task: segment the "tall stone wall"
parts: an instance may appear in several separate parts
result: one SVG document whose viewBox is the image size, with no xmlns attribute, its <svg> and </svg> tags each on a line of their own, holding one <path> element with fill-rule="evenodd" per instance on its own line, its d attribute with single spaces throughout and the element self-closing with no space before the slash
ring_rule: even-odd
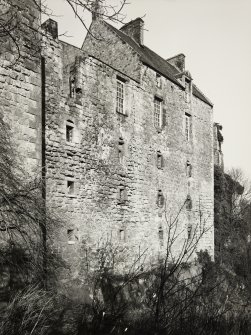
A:
<svg viewBox="0 0 251 335">
<path fill-rule="evenodd" d="M 117 263 L 121 265 L 131 264 L 144 252 L 147 258 L 143 265 L 155 262 L 160 256 L 165 254 L 165 248 L 170 232 L 170 224 L 174 223 L 172 233 L 177 238 L 173 248 L 174 254 L 178 255 L 182 246 L 188 238 L 188 228 L 198 234 L 205 229 L 197 249 L 207 249 L 213 257 L 213 147 L 212 108 L 194 96 L 188 104 L 183 90 L 163 77 L 161 89 L 156 86 L 156 72 L 142 64 L 140 71 L 140 84 L 130 73 L 122 70 L 129 67 L 130 57 L 121 58 L 121 68 L 117 69 L 94 57 L 90 56 L 85 52 L 65 44 L 48 35 L 44 43 L 46 102 L 46 144 L 47 204 L 64 219 L 54 233 L 54 245 L 67 261 L 70 266 L 70 278 L 81 278 L 91 266 L 96 253 L 103 245 L 112 244 L 117 257 Z M 162 99 L 166 117 L 165 126 L 161 130 L 154 127 L 154 96 Z M 116 110 L 117 77 L 124 81 L 126 115 L 119 114 Z M 185 114 L 191 115 L 192 121 L 191 139 L 187 143 L 185 131 Z M 159 208 L 157 200 L 159 190 L 164 194 L 165 206 Z M 163 157 L 163 165 L 160 170 L 157 165 L 157 154 L 159 150 Z M 121 138 L 124 142 L 121 160 L 119 149 Z M 71 91 L 71 78 L 74 73 L 74 95 Z M 120 193 L 121 187 L 125 192 L 125 198 L 121 202 Z M 192 168 L 192 175 L 187 174 L 188 161 Z M 67 130 L 71 129 L 72 140 L 67 139 Z M 186 201 L 189 195 L 192 205 L 189 209 Z M 69 278 L 66 272 L 65 279 Z"/>
<path fill-rule="evenodd" d="M 40 14 L 36 6 L 32 0 L 2 0 L 0 3 L 1 19 L 1 23 L 5 28 L 1 33 L 0 56 L 0 113 L 4 119 L 5 123 L 9 125 L 10 133 L 14 148 L 17 149 L 21 163 L 27 171 L 36 170 L 41 166 L 41 63 L 40 54 L 41 50 L 39 29 L 40 31 Z"/>
</svg>

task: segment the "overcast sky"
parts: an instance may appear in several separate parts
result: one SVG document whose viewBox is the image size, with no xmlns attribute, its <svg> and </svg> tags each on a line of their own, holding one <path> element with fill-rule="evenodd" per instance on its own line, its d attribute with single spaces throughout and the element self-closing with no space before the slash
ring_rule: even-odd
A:
<svg viewBox="0 0 251 335">
<path fill-rule="evenodd" d="M 126 22 L 137 17 L 143 17 L 145 24 L 144 44 L 156 52 L 164 58 L 168 58 L 183 52 L 186 56 L 186 67 L 191 73 L 195 83 L 214 104 L 214 121 L 223 124 L 223 133 L 224 139 L 223 150 L 226 169 L 233 167 L 240 167 L 251 180 L 251 0 L 128 0 L 129 4 L 125 7 L 124 12 L 127 16 Z M 48 0 L 49 6 L 57 16 L 53 17 L 59 23 L 59 33 L 67 32 L 70 37 L 61 36 L 62 39 L 81 48 L 86 32 L 82 26 L 75 18 L 65 0 Z M 88 14 L 85 18 L 87 25 L 91 24 Z"/>
</svg>

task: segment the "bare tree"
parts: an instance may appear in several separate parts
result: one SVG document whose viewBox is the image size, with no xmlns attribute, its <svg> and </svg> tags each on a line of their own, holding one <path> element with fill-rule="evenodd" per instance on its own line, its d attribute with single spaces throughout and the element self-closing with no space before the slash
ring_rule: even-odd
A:
<svg viewBox="0 0 251 335">
<path fill-rule="evenodd" d="M 40 51 L 40 43 L 39 43 L 42 32 L 40 28 L 40 22 L 39 17 L 43 14 L 49 17 L 56 17 L 58 13 L 53 13 L 47 1 L 33 0 L 28 0 L 26 4 L 20 1 L 20 3 L 15 0 L 0 0 L 0 36 L 1 40 L 0 55 L 8 54 L 10 61 L 7 65 L 1 64 L 4 67 L 14 66 L 20 59 L 25 37 L 27 34 L 27 30 L 29 36 L 27 44 L 34 54 Z M 123 13 L 124 7 L 128 4 L 127 0 L 118 0 L 115 2 L 111 0 L 61 0 L 69 5 L 70 10 L 74 13 L 76 19 L 80 21 L 84 28 L 88 31 L 84 15 L 89 12 L 94 18 L 100 17 L 101 19 L 117 23 L 123 23 L 125 19 L 125 15 Z M 37 23 L 34 18 L 27 21 L 27 16 L 26 9 L 34 7 L 37 12 Z"/>
</svg>

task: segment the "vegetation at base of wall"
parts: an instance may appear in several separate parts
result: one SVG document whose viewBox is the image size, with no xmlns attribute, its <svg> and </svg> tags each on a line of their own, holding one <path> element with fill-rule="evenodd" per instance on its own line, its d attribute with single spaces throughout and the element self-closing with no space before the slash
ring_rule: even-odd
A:
<svg viewBox="0 0 251 335">
<path fill-rule="evenodd" d="M 19 291 L 14 295 L 0 315 L 1 334 L 15 335 L 42 334 L 58 335 L 69 334 L 81 335 L 92 334 L 132 334 L 178 334 L 251 334 L 250 308 L 241 289 L 237 288 L 234 276 L 230 274 L 210 261 L 209 255 L 205 252 L 199 254 L 196 264 L 191 265 L 199 270 L 196 275 L 191 276 L 191 266 L 186 264 L 179 267 L 177 271 L 173 272 L 174 263 L 164 267 L 162 263 L 147 273 L 133 273 L 117 276 L 111 271 L 104 268 L 92 274 L 89 284 L 89 294 L 91 298 L 89 302 L 69 298 L 53 290 L 48 291 L 40 287 L 31 285 Z M 79 287 L 79 297 L 84 288 Z"/>
<path fill-rule="evenodd" d="M 198 253 L 196 261 L 188 263 L 188 256 L 195 250 L 201 236 L 193 235 L 191 240 L 187 240 L 176 259 L 171 257 L 171 249 L 175 240 L 174 232 L 179 220 L 171 222 L 165 257 L 149 271 L 142 271 L 141 259 L 136 260 L 135 265 L 122 275 L 118 276 L 109 265 L 118 258 L 117 251 L 108 243 L 96 253 L 94 263 L 99 264 L 89 275 L 84 285 L 78 285 L 75 295 L 67 295 L 58 290 L 56 269 L 67 267 L 62 260 L 44 244 L 44 234 L 49 232 L 44 230 L 44 222 L 55 227 L 59 222 L 45 211 L 43 200 L 41 196 L 42 182 L 25 177 L 25 172 L 18 168 L 5 124 L 1 122 L 0 161 L 0 179 L 1 183 L 0 202 L 0 223 L 1 237 L 0 250 L 1 294 L 0 311 L 0 335 L 41 335 L 126 334 L 163 334 L 167 335 L 190 334 L 251 334 L 250 277 L 250 242 L 248 238 L 250 231 L 250 200 L 246 191 L 241 182 L 219 170 L 215 170 L 215 202 L 216 262 L 212 263 L 209 255 L 205 252 Z"/>
</svg>

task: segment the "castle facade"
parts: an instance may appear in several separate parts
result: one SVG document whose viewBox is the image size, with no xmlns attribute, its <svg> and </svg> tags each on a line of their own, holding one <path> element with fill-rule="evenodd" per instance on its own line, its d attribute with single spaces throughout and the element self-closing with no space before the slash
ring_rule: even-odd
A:
<svg viewBox="0 0 251 335">
<path fill-rule="evenodd" d="M 144 254 L 149 261 L 153 262 L 165 255 L 167 243 L 172 243 L 172 253 L 177 255 L 199 235 L 199 239 L 194 251 L 207 250 L 213 258 L 214 252 L 213 204 L 214 200 L 213 186 L 214 144 L 213 105 L 194 83 L 191 75 L 185 68 L 185 56 L 181 54 L 165 60 L 143 44 L 144 22 L 139 18 L 128 23 L 118 30 L 98 17 L 94 18 L 81 49 L 59 40 L 56 22 L 50 19 L 43 23 L 39 34 L 34 34 L 40 25 L 40 15 L 30 1 L 20 0 L 16 7 L 21 16 L 19 37 L 22 41 L 20 55 L 16 63 L 13 57 L 15 45 L 8 47 L 1 54 L 0 88 L 1 112 L 10 130 L 23 161 L 29 171 L 41 171 L 45 186 L 44 196 L 48 207 L 59 215 L 64 221 L 53 234 L 53 244 L 71 266 L 72 276 L 76 277 L 90 266 L 92 251 L 109 242 L 121 253 L 119 263 L 129 263 Z"/>
</svg>

